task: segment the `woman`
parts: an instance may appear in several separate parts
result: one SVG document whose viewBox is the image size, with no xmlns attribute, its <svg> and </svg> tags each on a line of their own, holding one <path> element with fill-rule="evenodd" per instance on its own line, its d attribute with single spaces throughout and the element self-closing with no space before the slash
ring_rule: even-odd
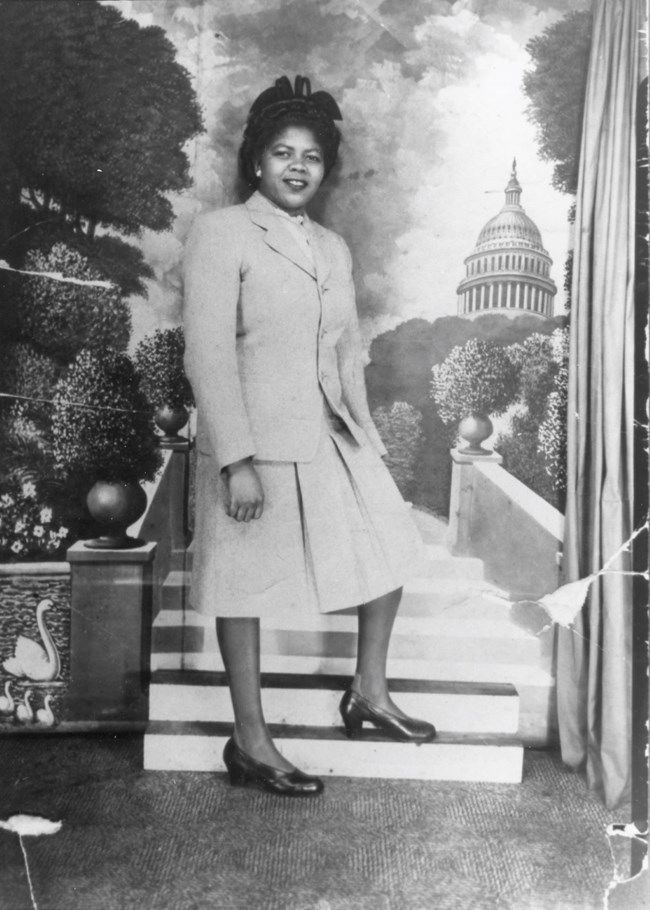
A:
<svg viewBox="0 0 650 910">
<path fill-rule="evenodd" d="M 359 629 L 356 674 L 339 707 L 347 734 L 354 737 L 366 720 L 394 738 L 420 743 L 435 738 L 433 725 L 407 717 L 391 700 L 386 681 L 387 648 L 404 581 L 417 569 L 421 543 L 411 518 L 381 458 L 386 452 L 368 412 L 349 251 L 342 238 L 312 221 L 305 211 L 337 159 L 340 134 L 333 120 L 342 118 L 334 99 L 323 91 L 311 95 L 309 81 L 297 76 L 294 90 L 285 76 L 256 99 L 249 114 L 239 155 L 241 177 L 255 190 L 247 202 L 198 217 L 187 244 L 185 263 L 185 364 L 198 403 L 196 548 L 190 600 L 196 611 L 217 617 L 217 635 L 229 683 L 236 724 L 223 756 L 231 781 L 297 797 L 321 793 L 324 782 L 298 770 L 276 749 L 263 716 L 260 688 L 260 616 L 336 610 L 358 605 Z"/>
</svg>

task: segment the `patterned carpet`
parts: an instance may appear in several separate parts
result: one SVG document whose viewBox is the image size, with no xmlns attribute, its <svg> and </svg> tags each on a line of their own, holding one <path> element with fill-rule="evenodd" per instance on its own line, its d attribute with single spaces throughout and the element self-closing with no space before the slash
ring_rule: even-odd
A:
<svg viewBox="0 0 650 910">
<path fill-rule="evenodd" d="M 611 821 L 628 821 L 627 812 L 608 813 L 580 777 L 566 770 L 555 754 L 528 752 L 522 785 L 468 784 L 328 779 L 325 795 L 315 800 L 284 800 L 256 791 L 230 787 L 223 775 L 142 771 L 142 738 L 135 736 L 4 736 L 1 745 L 0 770 L 3 787 L 1 819 L 21 811 L 64 821 L 59 834 L 24 838 L 37 906 L 40 910 L 331 910 L 601 910 L 612 877 L 626 872 L 629 849 L 621 837 L 609 842 L 604 827 Z M 33 905 L 17 835 L 0 830 L 1 910 L 29 910 Z M 611 906 L 631 908 L 636 904 L 618 902 Z"/>
</svg>

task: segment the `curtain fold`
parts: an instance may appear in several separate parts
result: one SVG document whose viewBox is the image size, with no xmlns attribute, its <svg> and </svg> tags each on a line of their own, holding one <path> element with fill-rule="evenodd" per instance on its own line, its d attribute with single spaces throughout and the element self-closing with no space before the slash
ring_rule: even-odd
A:
<svg viewBox="0 0 650 910">
<path fill-rule="evenodd" d="M 563 567 L 565 583 L 597 572 L 633 533 L 635 338 L 634 303 L 636 164 L 636 99 L 641 73 L 641 34 L 645 9 L 644 0 L 594 0 L 593 33 L 586 94 L 576 209 L 572 295 L 568 414 L 567 497 Z M 585 767 L 589 786 L 599 791 L 611 809 L 628 796 L 630 783 L 632 578 L 617 572 L 631 570 L 630 553 L 623 553 L 603 576 L 592 584 L 587 602 L 571 629 L 559 629 L 557 675 L 558 711 L 562 759 L 576 769 Z"/>
</svg>

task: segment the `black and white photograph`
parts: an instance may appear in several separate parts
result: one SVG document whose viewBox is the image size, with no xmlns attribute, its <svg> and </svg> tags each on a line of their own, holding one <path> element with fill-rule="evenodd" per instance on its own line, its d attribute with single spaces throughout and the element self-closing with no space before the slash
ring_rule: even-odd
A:
<svg viewBox="0 0 650 910">
<path fill-rule="evenodd" d="M 648 468 L 648 8 L 644 0 L 0 0 L 0 780 L 0 910 L 640 910 L 648 906 L 649 473 Z"/>
</svg>

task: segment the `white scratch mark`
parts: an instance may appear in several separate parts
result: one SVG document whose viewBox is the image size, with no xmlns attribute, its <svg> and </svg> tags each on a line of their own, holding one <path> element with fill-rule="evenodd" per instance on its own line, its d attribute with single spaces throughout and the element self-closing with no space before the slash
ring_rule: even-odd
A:
<svg viewBox="0 0 650 910">
<path fill-rule="evenodd" d="M 639 572 L 611 569 L 610 567 L 621 554 L 628 552 L 634 540 L 650 526 L 647 522 L 638 528 L 632 534 L 604 564 L 599 571 L 561 586 L 553 592 L 542 597 L 538 602 L 546 611 L 552 622 L 557 623 L 568 628 L 574 622 L 577 615 L 584 605 L 590 586 L 596 578 L 608 574 L 641 577 L 648 580 L 650 576 L 648 572 Z"/>
<path fill-rule="evenodd" d="M 623 837 L 640 842 L 647 846 L 647 832 L 643 833 L 634 823 L 624 824 L 613 824 L 606 826 L 607 842 L 609 847 L 614 869 L 614 875 L 606 890 L 604 897 L 604 909 L 608 910 L 610 897 L 615 890 L 627 886 L 635 887 L 635 883 L 640 884 L 643 876 L 647 876 L 649 868 L 648 853 L 644 856 L 640 871 L 631 877 L 619 872 L 618 866 L 612 843 L 613 837 Z M 635 899 L 633 895 L 628 894 L 635 906 L 642 906 Z M 628 906 L 621 903 L 617 902 L 619 907 Z"/>
<path fill-rule="evenodd" d="M 57 833 L 62 827 L 62 821 L 52 821 L 43 817 L 24 814 L 15 814 L 5 821 L 0 820 L 0 828 L 9 831 L 18 835 L 23 856 L 33 909 L 38 910 L 25 844 L 22 838 L 29 836 L 51 835 Z"/>
<path fill-rule="evenodd" d="M 75 407 L 91 411 L 107 411 L 124 413 L 141 414 L 149 414 L 150 412 L 146 410 L 139 411 L 132 409 L 109 406 L 89 405 L 80 402 L 76 402 L 68 400 L 63 400 L 59 403 L 71 407 Z M 0 392 L 0 398 L 28 401 L 37 403 L 56 404 L 58 402 L 50 399 L 19 395 L 11 393 Z"/>
<path fill-rule="evenodd" d="M 612 823 L 607 826 L 606 830 L 608 837 L 624 837 L 638 840 L 645 845 L 648 833 L 638 828 L 635 823 Z"/>
<path fill-rule="evenodd" d="M 87 280 L 64 276 L 62 272 L 43 272 L 12 268 L 5 260 L 0 260 L 0 269 L 26 275 L 47 278 L 56 281 L 84 286 L 97 287 L 105 289 L 113 289 L 115 286 L 112 282 L 103 280 Z"/>
</svg>

